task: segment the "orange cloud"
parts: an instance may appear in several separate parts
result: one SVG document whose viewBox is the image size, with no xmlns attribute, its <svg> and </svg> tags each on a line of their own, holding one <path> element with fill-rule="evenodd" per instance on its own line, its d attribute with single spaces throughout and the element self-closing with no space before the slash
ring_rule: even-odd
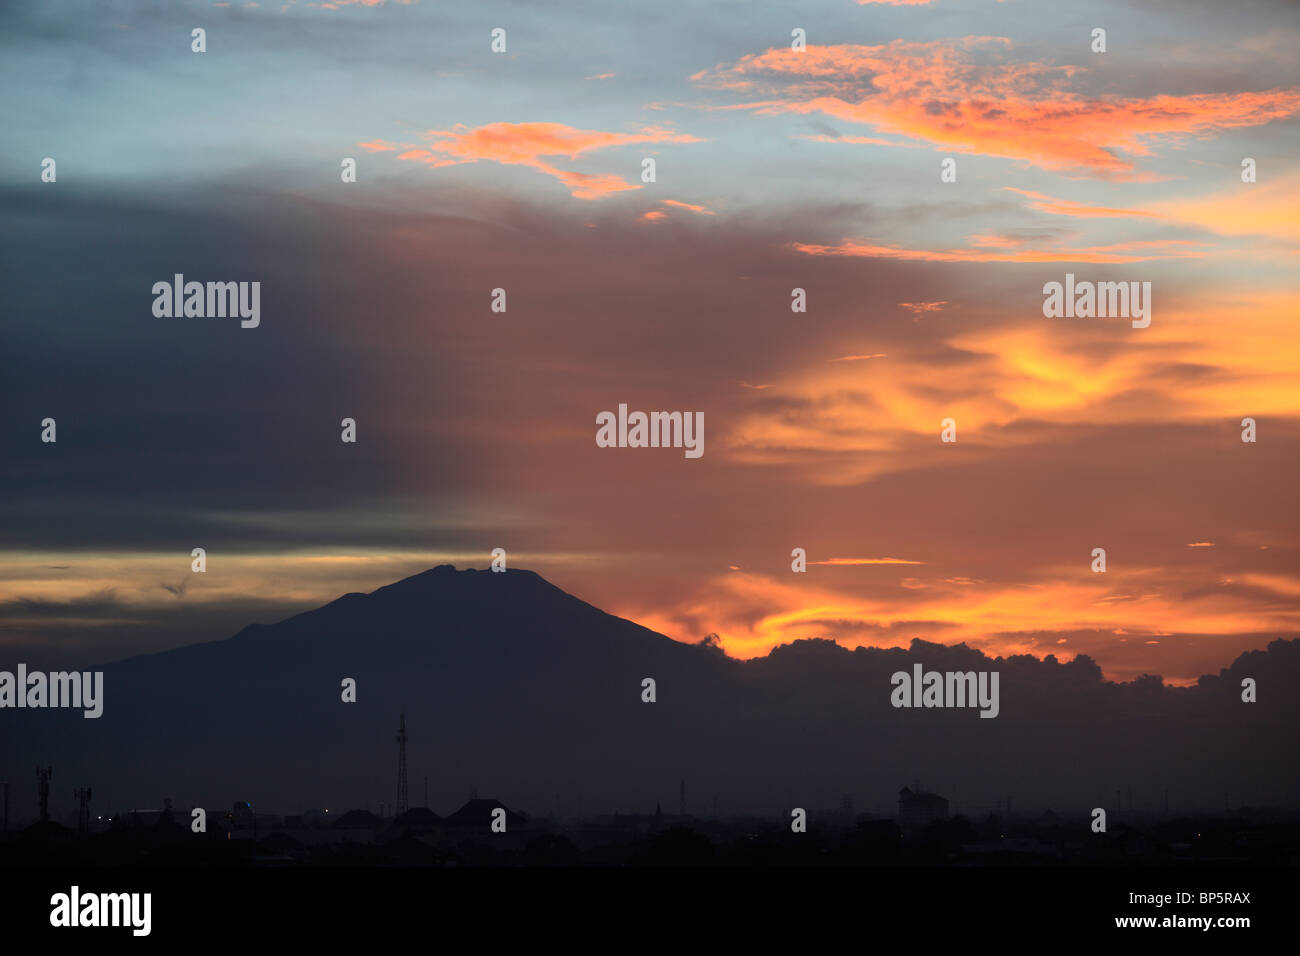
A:
<svg viewBox="0 0 1300 956">
<path fill-rule="evenodd" d="M 872 354 L 852 355 L 844 356 L 828 360 L 831 362 L 844 362 L 864 360 L 886 357 L 886 353 L 874 353 Z"/>
<path fill-rule="evenodd" d="M 589 174 L 558 168 L 541 157 L 564 156 L 574 160 L 590 151 L 641 143 L 701 143 L 699 138 L 658 127 L 648 127 L 637 133 L 620 133 L 584 130 L 557 123 L 516 123 L 498 122 L 475 128 L 458 125 L 449 130 L 430 130 L 425 135 L 431 142 L 427 149 L 410 150 L 397 158 L 421 161 L 435 167 L 486 161 L 531 167 L 562 182 L 576 199 L 597 199 L 617 192 L 640 188 L 640 184 L 630 183 L 613 174 Z"/>
<path fill-rule="evenodd" d="M 363 142 L 356 145 L 371 152 L 395 151 L 398 147 L 382 140 L 377 140 L 370 142 Z"/>
<path fill-rule="evenodd" d="M 758 94 L 763 98 L 719 108 L 750 109 L 762 113 L 820 113 L 959 152 L 998 156 L 1029 162 L 1044 168 L 1117 178 L 1139 178 L 1132 161 L 1117 154 L 1147 156 L 1153 141 L 1190 136 L 1207 137 L 1228 129 L 1257 126 L 1300 113 L 1300 88 L 1245 92 L 1141 97 L 1087 96 L 1069 90 L 1072 80 L 1087 69 L 1073 65 L 1057 66 L 1035 61 L 1005 62 L 1012 45 L 1007 38 L 975 36 L 924 42 L 895 41 L 877 46 L 848 45 L 810 46 L 802 52 L 780 47 L 696 74 L 693 79 L 719 89 Z"/>
<path fill-rule="evenodd" d="M 813 561 L 808 563 L 814 565 L 843 566 L 872 565 L 922 565 L 927 562 L 893 558 L 832 558 L 821 561 Z"/>
<path fill-rule="evenodd" d="M 684 209 L 702 215 L 715 215 L 714 212 L 701 205 L 697 205 L 669 199 L 660 200 L 661 204 Z"/>
<path fill-rule="evenodd" d="M 700 215 L 715 216 L 714 212 L 701 205 L 697 205 L 670 199 L 659 200 L 660 205 L 676 209 L 683 209 Z M 668 214 L 663 210 L 653 210 L 642 214 L 641 218 L 650 221 L 659 221 L 665 219 Z"/>
<path fill-rule="evenodd" d="M 1138 217 L 1161 218 L 1158 214 L 1139 210 L 1092 206 L 1077 202 L 1058 199 L 1038 193 L 1007 186 L 1002 188 L 1036 200 L 1029 204 L 1031 208 L 1053 214 L 1089 218 L 1133 218 Z"/>
<path fill-rule="evenodd" d="M 849 257 L 862 257 L 931 262 L 1054 262 L 1127 263 L 1163 259 L 1197 258 L 1206 254 L 1205 250 L 1197 248 L 1206 244 L 1189 240 L 1163 240 L 1141 241 L 1068 249 L 1027 249 L 1005 252 L 983 251 L 979 249 L 955 249 L 941 250 L 909 249 L 874 244 L 865 240 L 845 240 L 836 245 L 793 243 L 793 249 L 809 255 Z M 999 237 L 976 236 L 976 245 L 999 245 Z M 1015 245 L 1014 240 L 1005 240 L 1005 245 Z"/>
<path fill-rule="evenodd" d="M 944 306 L 948 304 L 947 300 L 913 303 L 904 302 L 897 305 L 912 311 L 915 315 L 924 312 L 940 311 Z"/>
<path fill-rule="evenodd" d="M 1254 416 L 1300 416 L 1300 350 L 1277 347 L 1293 334 L 1294 315 L 1300 314 L 1300 295 L 1286 283 L 1271 289 L 1245 284 L 1219 286 L 1215 295 L 1175 296 L 1157 307 L 1152 327 L 1126 338 L 1123 349 L 1097 348 L 1098 340 L 1111 334 L 1094 324 L 1045 321 L 1034 304 L 1005 324 L 955 322 L 933 327 L 936 343 L 960 358 L 937 372 L 927 365 L 929 342 L 914 352 L 901 345 L 890 348 L 891 363 L 875 363 L 867 379 L 856 362 L 826 362 L 824 355 L 810 355 L 774 382 L 782 401 L 755 404 L 735 414 L 720 439 L 730 459 L 742 465 L 781 466 L 817 461 L 807 480 L 817 485 L 855 484 L 902 469 L 924 468 L 942 461 L 949 448 L 934 440 L 941 420 L 951 416 L 963 425 L 963 448 L 990 452 L 1043 440 L 1037 423 L 1052 421 L 1052 428 L 1147 423 L 1156 415 L 1167 423 L 1220 423 L 1227 409 L 1248 408 Z M 1116 401 L 1116 395 L 1145 394 L 1143 401 Z"/>
<path fill-rule="evenodd" d="M 1290 169 L 1258 183 L 1237 183 L 1210 196 L 1179 198 L 1152 204 L 1153 213 L 1200 227 L 1217 234 L 1231 236 L 1259 236 L 1300 244 L 1300 170 Z"/>
<path fill-rule="evenodd" d="M 924 148 L 922 144 L 903 141 L 888 140 L 876 137 L 858 136 L 834 136 L 823 134 L 810 134 L 797 137 L 801 139 L 819 142 L 867 145 L 882 145 L 901 148 Z"/>
<path fill-rule="evenodd" d="M 1166 568 L 1142 569 L 1108 581 L 1109 590 L 1100 592 L 1092 578 L 1081 579 L 1076 569 L 1048 568 L 1023 581 L 994 584 L 963 579 L 959 585 L 935 578 L 922 588 L 878 589 L 867 598 L 816 579 L 794 582 L 743 571 L 712 575 L 672 608 L 623 607 L 617 613 L 670 636 L 690 640 L 700 630 L 719 634 L 730 655 L 746 658 L 766 654 L 771 648 L 801 638 L 827 638 L 846 646 L 907 646 L 913 637 L 953 644 L 964 641 L 994 654 L 1044 653 L 1044 643 L 1055 649 L 1065 640 L 1098 659 L 1108 676 L 1137 676 L 1115 668 L 1106 649 L 1127 639 L 1112 636 L 1123 633 L 1145 639 L 1169 635 L 1172 623 L 1182 632 L 1235 638 L 1242 633 L 1262 630 L 1293 634 L 1300 628 L 1300 613 L 1294 605 L 1279 601 L 1262 611 L 1250 597 L 1215 590 L 1187 598 L 1188 585 Z M 1184 670 L 1164 671 L 1170 683 L 1186 682 L 1199 675 L 1194 662 Z M 1300 581 L 1289 577 L 1281 581 L 1291 589 L 1300 588 Z M 1179 666 L 1176 658 L 1163 658 L 1167 668 Z M 1086 645 L 1080 632 L 1092 632 Z M 1258 637 L 1260 647 L 1273 636 Z"/>
</svg>

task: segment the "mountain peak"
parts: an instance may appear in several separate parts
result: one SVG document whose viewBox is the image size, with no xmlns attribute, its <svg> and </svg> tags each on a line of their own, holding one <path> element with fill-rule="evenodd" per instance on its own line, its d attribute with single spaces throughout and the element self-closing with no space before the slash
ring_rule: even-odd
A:
<svg viewBox="0 0 1300 956">
<path fill-rule="evenodd" d="M 81 716 L 28 709 L 6 715 L 6 734 L 0 734 L 0 776 L 50 761 L 125 807 L 167 794 L 197 806 L 219 806 L 244 793 L 269 806 L 368 805 L 391 794 L 399 713 L 406 712 L 411 764 L 448 800 L 474 784 L 514 806 L 551 806 L 558 787 L 585 794 L 593 806 L 652 806 L 683 779 L 733 805 L 758 810 L 787 792 L 807 792 L 820 802 L 854 790 L 886 803 L 914 772 L 948 776 L 972 803 L 1009 792 L 1040 805 L 1088 806 L 1098 779 L 1124 779 L 1139 792 L 1177 791 L 1188 806 L 1221 798 L 1220 779 L 1246 779 L 1273 765 L 1283 781 L 1291 752 L 1275 746 L 1300 719 L 1296 697 L 1282 693 L 1243 707 L 1239 675 L 1252 676 L 1263 687 L 1290 687 L 1300 682 L 1300 641 L 1276 642 L 1221 676 L 1187 689 L 1103 682 L 1093 665 L 1064 665 L 1023 656 L 989 660 L 978 649 L 920 641 L 903 648 L 844 649 L 825 639 L 799 641 L 752 661 L 739 661 L 670 639 L 571 596 L 531 570 L 462 569 L 446 564 L 230 639 L 143 656 L 106 667 L 104 714 L 83 731 Z M 919 662 L 929 670 L 998 670 L 1001 713 L 996 721 L 982 720 L 968 708 L 900 709 L 892 705 L 892 674 Z M 1134 724 L 1144 727 L 1143 748 L 1112 748 Z M 1298 787 L 1284 783 L 1265 797 L 1293 800 Z M 1006 761 L 1007 753 L 1033 753 L 1033 761 Z M 656 700 L 644 696 L 647 678 L 655 680 Z"/>
<path fill-rule="evenodd" d="M 419 593 L 442 595 L 459 594 L 479 596 L 486 593 L 499 595 L 503 589 L 512 594 L 552 592 L 574 601 L 580 600 L 553 585 L 536 572 L 518 567 L 500 571 L 478 568 L 457 569 L 453 564 L 442 564 L 381 587 L 372 592 L 370 596 Z"/>
</svg>

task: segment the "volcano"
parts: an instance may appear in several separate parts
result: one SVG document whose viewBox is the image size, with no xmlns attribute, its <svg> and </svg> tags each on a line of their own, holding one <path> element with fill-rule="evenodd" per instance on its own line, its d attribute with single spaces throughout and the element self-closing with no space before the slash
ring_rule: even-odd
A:
<svg viewBox="0 0 1300 956">
<path fill-rule="evenodd" d="M 1226 792 L 1235 803 L 1293 805 L 1300 801 L 1294 732 L 1300 710 L 1290 690 L 1300 685 L 1300 641 L 1276 641 L 1189 687 L 1166 687 L 1157 676 L 1113 684 L 1089 658 L 987 657 L 977 649 L 914 640 L 908 648 L 844 648 L 824 639 L 799 640 L 750 661 L 733 660 L 714 646 L 685 644 L 599 610 L 524 569 L 499 573 L 440 566 L 366 594 L 352 594 L 270 626 L 251 625 L 231 638 L 128 659 L 103 667 L 103 717 L 86 721 L 79 710 L 0 711 L 0 775 L 11 781 L 27 780 L 36 765 L 55 767 L 52 813 L 62 815 L 59 795 L 75 786 L 93 785 L 96 813 L 163 804 L 225 808 L 238 799 L 271 813 L 296 813 L 307 807 L 371 807 L 395 801 L 397 717 L 406 709 L 410 777 L 429 779 L 431 808 L 450 813 L 476 788 L 526 812 L 636 810 L 676 804 L 682 781 L 700 811 L 716 799 L 724 812 L 780 813 L 787 806 L 827 807 L 851 793 L 864 811 L 891 812 L 900 784 L 916 779 L 950 799 L 954 812 L 983 813 L 1011 794 L 1019 806 L 1079 810 L 1106 805 L 1122 785 L 1153 802 L 1167 790 L 1174 808 L 1219 807 Z M 946 672 L 999 672 L 1001 707 L 995 720 L 971 709 L 900 709 L 890 706 L 891 674 L 916 666 Z M 34 816 L 35 788 L 13 787 L 15 820 Z M 1258 702 L 1242 702 L 1241 681 L 1257 681 Z M 342 683 L 356 681 L 356 702 L 343 702 Z M 644 679 L 655 680 L 655 701 L 643 701 Z"/>
</svg>

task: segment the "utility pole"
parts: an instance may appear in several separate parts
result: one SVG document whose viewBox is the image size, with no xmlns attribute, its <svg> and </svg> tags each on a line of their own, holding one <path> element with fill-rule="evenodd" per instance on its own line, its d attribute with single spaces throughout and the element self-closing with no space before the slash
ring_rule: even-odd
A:
<svg viewBox="0 0 1300 956">
<path fill-rule="evenodd" d="M 37 767 L 40 822 L 43 824 L 48 822 L 49 781 L 52 775 L 52 767 L 48 766 L 43 769 Z"/>
<path fill-rule="evenodd" d="M 78 802 L 78 829 L 79 833 L 84 834 L 88 833 L 89 817 L 89 809 L 88 804 L 92 796 L 92 790 L 88 787 L 80 787 L 74 789 L 74 797 Z"/>
<path fill-rule="evenodd" d="M 396 815 L 400 816 L 409 809 L 408 798 L 408 779 L 406 746 L 407 740 L 404 707 L 401 712 L 399 727 L 399 734 L 396 739 L 399 744 L 399 755 Z"/>
</svg>

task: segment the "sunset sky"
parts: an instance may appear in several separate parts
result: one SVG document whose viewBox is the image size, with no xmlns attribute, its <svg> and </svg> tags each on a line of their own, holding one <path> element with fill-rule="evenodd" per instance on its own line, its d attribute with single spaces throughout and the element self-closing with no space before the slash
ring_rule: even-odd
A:
<svg viewBox="0 0 1300 956">
<path fill-rule="evenodd" d="M 383 2 L 130 4 L 113 0 L 0 8 L 1 242 L 7 267 L 0 347 L 0 658 L 78 667 L 230 634 L 444 563 L 487 568 L 493 547 L 589 603 L 687 642 L 716 631 L 727 653 L 748 658 L 800 637 L 891 647 L 918 637 L 1008 653 L 1091 655 L 1113 680 L 1154 672 L 1184 683 L 1278 637 L 1300 636 L 1300 336 L 1300 75 L 1300 8 L 1289 2 L 816 1 L 789 12 L 727 1 L 684 5 Z M 261 281 L 261 323 L 153 316 L 151 286 L 178 273 L 193 281 Z M 628 408 L 704 412 L 704 453 L 595 446 L 596 414 Z M 1076 280 L 1151 282 L 1152 324 L 1138 330 L 1125 318 L 1044 318 L 1043 285 Z M 342 418 L 357 420 L 357 444 L 339 441 Z M 193 547 L 207 549 L 207 573 L 190 573 Z M 58 443 L 41 443 L 43 418 L 56 418 Z M 339 181 L 344 157 L 357 160 L 358 182 Z M 191 53 L 192 28 L 206 29 L 207 53 Z M 57 160 L 57 183 L 40 182 L 43 158 Z M 807 549 L 807 573 L 791 572 L 793 548 Z M 507 289 L 507 312 L 490 311 L 492 289 Z M 1256 419 L 1258 442 L 1241 442 L 1243 417 Z M 507 53 L 490 51 L 494 27 L 507 30 Z M 940 442 L 943 419 L 956 419 L 958 442 Z M 793 288 L 807 290 L 807 313 L 791 312 Z M 1107 573 L 1089 570 L 1096 547 L 1107 549 Z M 1091 52 L 1093 28 L 1106 29 L 1107 53 Z M 940 182 L 943 159 L 956 159 L 957 182 Z M 1241 182 L 1245 157 L 1256 161 L 1257 183 Z M 642 182 L 642 159 L 656 160 L 656 182 Z"/>
</svg>

